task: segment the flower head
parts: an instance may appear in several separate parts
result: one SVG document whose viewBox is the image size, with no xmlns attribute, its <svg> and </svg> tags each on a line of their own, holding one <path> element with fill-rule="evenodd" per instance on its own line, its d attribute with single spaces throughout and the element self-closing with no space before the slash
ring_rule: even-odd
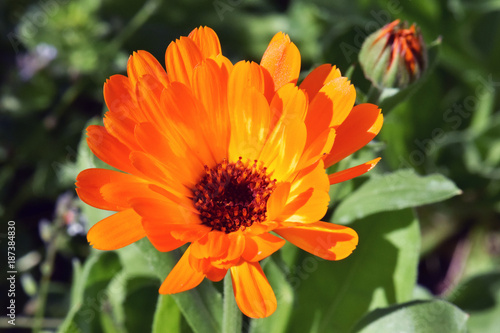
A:
<svg viewBox="0 0 500 333">
<path fill-rule="evenodd" d="M 421 76 L 426 67 L 427 60 L 425 44 L 419 29 L 413 24 L 408 29 L 406 21 L 403 25 L 398 19 L 381 28 L 381 29 L 368 36 L 362 46 L 359 58 L 365 74 L 373 83 L 379 87 L 398 87 L 403 88 L 415 81 Z"/>
<path fill-rule="evenodd" d="M 350 255 L 359 240 L 356 232 L 347 227 L 318 221 L 325 215 L 329 200 L 329 185 L 355 177 L 371 169 L 379 159 L 328 176 L 325 169 L 364 146 L 378 133 L 382 124 L 382 116 L 377 106 L 369 104 L 354 106 L 355 90 L 334 66 L 328 65 L 319 66 L 297 87 L 297 81 L 300 70 L 300 53 L 287 35 L 278 32 L 271 41 L 260 64 L 242 61 L 233 65 L 222 53 L 217 35 L 210 28 L 200 27 L 169 45 L 165 55 L 166 71 L 152 55 L 144 51 L 135 52 L 129 59 L 126 76 L 114 75 L 104 84 L 104 97 L 109 110 L 104 117 L 104 126 L 88 126 L 88 146 L 97 157 L 118 170 L 86 169 L 77 178 L 77 191 L 82 201 L 99 208 L 118 212 L 94 225 L 88 232 L 88 240 L 95 248 L 105 250 L 119 249 L 146 236 L 159 251 L 169 251 L 189 243 L 186 251 L 160 287 L 159 293 L 178 293 L 195 287 L 205 278 L 218 282 L 230 271 L 237 303 L 243 313 L 251 317 L 266 317 L 273 313 L 277 305 L 275 296 L 258 262 L 283 247 L 285 240 L 324 259 L 338 260 Z"/>
</svg>

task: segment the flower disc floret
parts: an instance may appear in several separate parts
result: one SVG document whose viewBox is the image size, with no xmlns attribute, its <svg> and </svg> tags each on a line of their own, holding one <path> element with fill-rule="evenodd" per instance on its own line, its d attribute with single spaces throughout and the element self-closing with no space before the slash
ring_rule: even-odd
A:
<svg viewBox="0 0 500 333">
<path fill-rule="evenodd" d="M 200 212 L 200 216 L 203 224 L 210 227 L 214 230 L 230 233 L 250 226 L 255 223 L 260 223 L 266 221 L 266 206 L 268 198 L 276 187 L 276 179 L 272 180 L 266 172 L 267 168 L 259 165 L 256 159 L 252 165 L 242 162 L 241 156 L 238 161 L 229 163 L 226 159 L 210 169 L 205 165 L 205 174 L 193 191 L 193 199 L 195 208 Z"/>
</svg>

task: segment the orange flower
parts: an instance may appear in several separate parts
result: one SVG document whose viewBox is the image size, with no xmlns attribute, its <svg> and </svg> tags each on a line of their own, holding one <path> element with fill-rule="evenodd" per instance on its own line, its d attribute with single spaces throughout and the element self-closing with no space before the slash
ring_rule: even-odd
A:
<svg viewBox="0 0 500 333">
<path fill-rule="evenodd" d="M 109 110 L 104 117 L 104 126 L 88 126 L 88 146 L 98 158 L 122 172 L 103 169 L 87 169 L 79 174 L 76 185 L 78 194 L 83 201 L 95 207 L 118 212 L 94 225 L 88 233 L 88 240 L 96 249 L 107 250 L 119 249 L 146 236 L 159 251 L 169 251 L 191 243 L 159 289 L 162 294 L 178 293 L 195 287 L 205 278 L 219 282 L 230 269 L 237 304 L 248 317 L 260 318 L 272 315 L 278 302 L 258 262 L 283 247 L 285 240 L 324 259 L 339 260 L 349 255 L 358 243 L 358 235 L 350 228 L 319 221 L 327 211 L 329 185 L 360 175 L 373 167 L 379 159 L 328 176 L 324 169 L 364 146 L 379 132 L 383 118 L 376 105 L 364 104 L 353 107 L 356 91 L 336 68 L 329 65 L 318 66 L 297 88 L 301 54 L 286 34 L 279 33 L 273 38 L 260 64 L 242 61 L 233 65 L 221 52 L 218 36 L 210 28 L 202 27 L 171 43 L 166 50 L 166 72 L 151 54 L 141 50 L 129 57 L 127 76 L 114 75 L 104 85 L 104 97 Z"/>
</svg>

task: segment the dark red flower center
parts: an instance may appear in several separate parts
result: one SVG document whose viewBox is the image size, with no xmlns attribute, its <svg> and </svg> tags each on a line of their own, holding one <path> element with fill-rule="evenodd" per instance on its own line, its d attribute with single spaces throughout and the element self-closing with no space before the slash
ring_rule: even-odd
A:
<svg viewBox="0 0 500 333">
<path fill-rule="evenodd" d="M 196 208 L 199 212 L 202 223 L 216 230 L 230 233 L 248 227 L 257 222 L 262 222 L 266 220 L 267 201 L 276 186 L 276 180 L 271 180 L 265 167 L 258 166 L 257 160 L 252 164 L 242 162 L 241 156 L 236 163 L 228 163 L 225 159 L 211 169 L 205 166 L 205 174 L 195 187 L 193 200 Z"/>
</svg>

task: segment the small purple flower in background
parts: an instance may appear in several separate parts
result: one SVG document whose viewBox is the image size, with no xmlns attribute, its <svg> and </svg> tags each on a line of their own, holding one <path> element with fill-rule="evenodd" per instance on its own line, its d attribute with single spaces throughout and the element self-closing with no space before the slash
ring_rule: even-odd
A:
<svg viewBox="0 0 500 333">
<path fill-rule="evenodd" d="M 44 68 L 53 60 L 57 57 L 58 51 L 55 47 L 49 44 L 43 43 L 39 43 L 34 49 L 27 53 L 22 55 L 18 56 L 17 60 L 17 64 L 19 68 L 19 73 L 22 79 L 22 80 L 26 81 L 30 79 L 40 70 Z"/>
<path fill-rule="evenodd" d="M 66 192 L 59 196 L 56 202 L 56 206 L 53 221 L 45 218 L 39 221 L 39 230 L 40 236 L 44 242 L 48 242 L 53 235 L 55 222 L 59 219 L 62 220 L 57 224 L 60 226 L 64 226 L 68 235 L 72 237 L 79 235 L 86 235 L 86 227 L 87 221 L 81 213 L 78 204 L 78 199 L 70 192 Z"/>
</svg>

